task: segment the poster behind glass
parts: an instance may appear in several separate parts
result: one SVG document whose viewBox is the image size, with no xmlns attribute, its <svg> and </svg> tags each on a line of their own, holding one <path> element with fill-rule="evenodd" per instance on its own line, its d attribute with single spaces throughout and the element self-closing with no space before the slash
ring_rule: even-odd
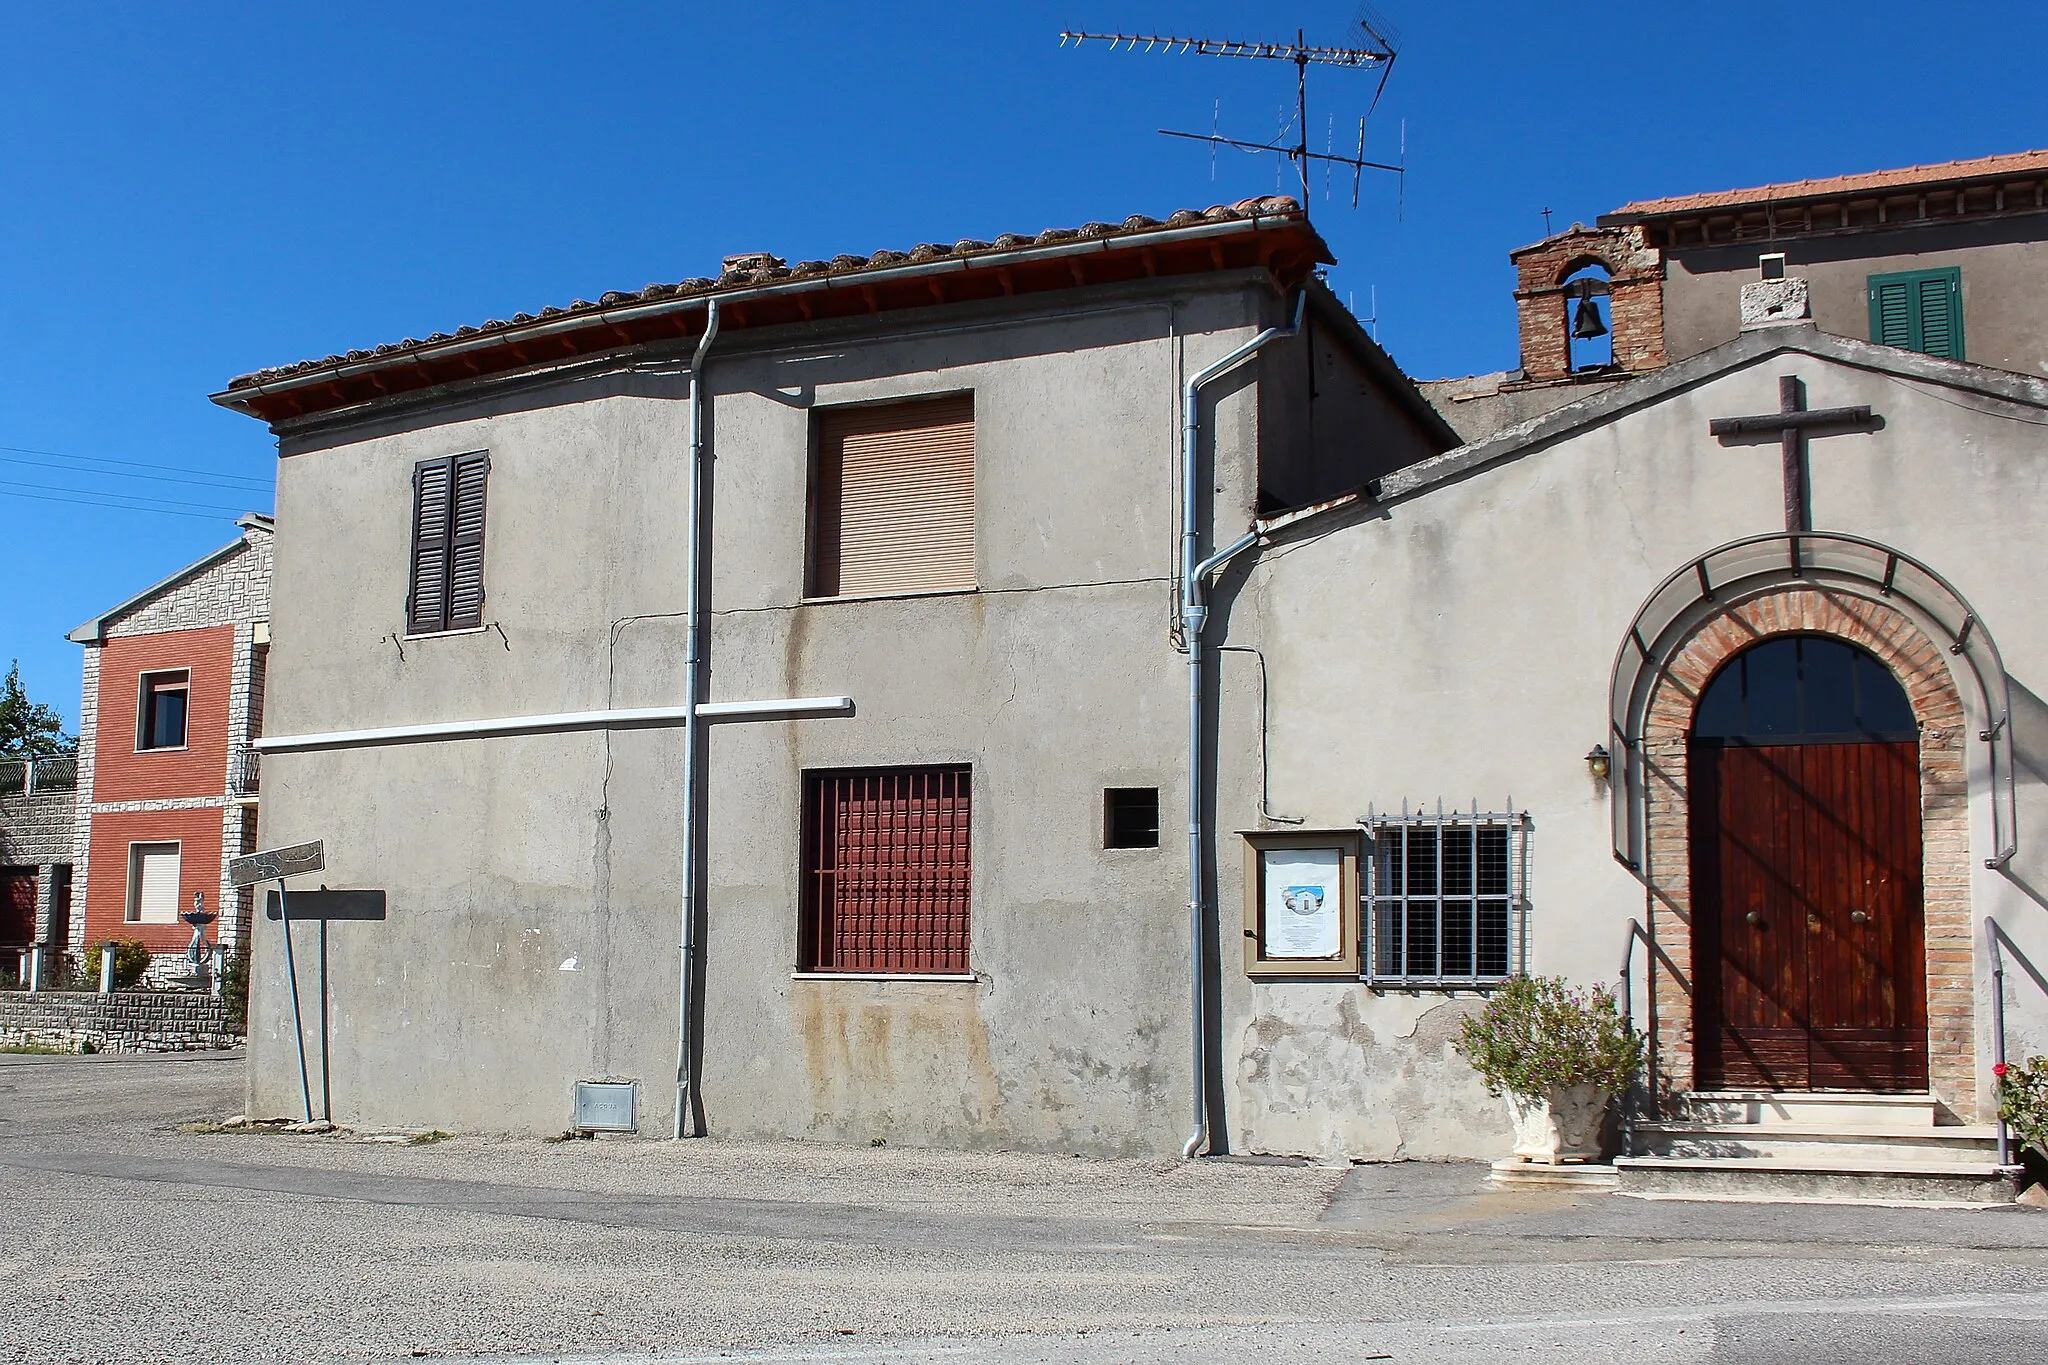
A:
<svg viewBox="0 0 2048 1365">
<path fill-rule="evenodd" d="M 1334 959 L 1344 953 L 1342 887 L 1343 852 L 1336 848 L 1270 848 L 1261 851 L 1263 877 L 1262 956 L 1272 960 Z"/>
</svg>

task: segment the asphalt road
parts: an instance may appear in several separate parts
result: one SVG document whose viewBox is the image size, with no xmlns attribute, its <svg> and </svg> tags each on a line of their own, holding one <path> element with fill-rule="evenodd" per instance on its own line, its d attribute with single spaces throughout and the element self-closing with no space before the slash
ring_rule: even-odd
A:
<svg viewBox="0 0 2048 1365">
<path fill-rule="evenodd" d="M 1959 1211 L 1644 1202 L 1600 1194 L 1489 1190 L 1480 1167 L 1409 1164 L 1338 1169 L 1223 1162 L 1125 1162 L 775 1143 L 614 1141 L 553 1144 L 467 1137 L 429 1146 L 271 1133 L 186 1133 L 179 1124 L 233 1113 L 242 1096 L 239 1058 L 192 1055 L 164 1059 L 0 1057 L 0 1361 L 298 1361 L 355 1360 L 1110 1362 L 1200 1359 L 1490 1361 L 1962 1362 L 2048 1360 L 2048 1213 L 2015 1208 Z"/>
</svg>

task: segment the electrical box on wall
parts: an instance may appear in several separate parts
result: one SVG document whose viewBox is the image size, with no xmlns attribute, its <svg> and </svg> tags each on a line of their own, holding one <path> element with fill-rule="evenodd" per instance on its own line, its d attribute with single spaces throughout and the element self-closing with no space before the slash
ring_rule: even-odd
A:
<svg viewBox="0 0 2048 1365">
<path fill-rule="evenodd" d="M 1244 922 L 1245 972 L 1251 977 L 1355 977 L 1359 975 L 1359 856 L 1362 832 L 1356 828 L 1328 831 L 1244 832 L 1245 906 Z"/>
<path fill-rule="evenodd" d="M 637 1132 L 637 1082 L 577 1081 L 574 1086 L 574 1128 L 583 1132 Z"/>
</svg>

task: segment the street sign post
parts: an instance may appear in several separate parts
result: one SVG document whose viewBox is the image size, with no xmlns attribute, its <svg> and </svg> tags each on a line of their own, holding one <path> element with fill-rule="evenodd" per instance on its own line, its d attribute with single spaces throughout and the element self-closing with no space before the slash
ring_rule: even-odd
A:
<svg viewBox="0 0 2048 1365">
<path fill-rule="evenodd" d="M 254 853 L 230 861 L 228 868 L 231 885 L 239 888 L 275 880 L 274 901 L 282 928 L 301 1077 L 305 1122 L 310 1125 L 313 1120 L 300 997 L 285 886 L 286 877 L 324 870 L 324 841 L 316 841 Z M 322 1001 L 324 1018 L 326 990 L 323 978 Z M 323 1090 L 327 1089 L 323 1051 Z M 326 1115 L 331 1122 L 331 1104 Z"/>
<path fill-rule="evenodd" d="M 307 843 L 258 852 L 231 860 L 228 869 L 231 885 L 237 888 L 252 886 L 259 883 L 324 870 L 324 841 L 316 840 Z"/>
</svg>

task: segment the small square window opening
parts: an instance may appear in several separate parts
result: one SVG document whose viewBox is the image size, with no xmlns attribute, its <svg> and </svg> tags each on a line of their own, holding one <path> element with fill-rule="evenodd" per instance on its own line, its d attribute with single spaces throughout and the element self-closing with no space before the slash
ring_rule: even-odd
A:
<svg viewBox="0 0 2048 1365">
<path fill-rule="evenodd" d="M 141 674 L 138 713 L 137 751 L 159 749 L 178 749 L 186 746 L 190 678 L 189 669 Z"/>
<path fill-rule="evenodd" d="M 1104 791 L 1103 841 L 1106 848 L 1156 848 L 1159 843 L 1159 804 L 1157 788 L 1109 788 Z"/>
</svg>

